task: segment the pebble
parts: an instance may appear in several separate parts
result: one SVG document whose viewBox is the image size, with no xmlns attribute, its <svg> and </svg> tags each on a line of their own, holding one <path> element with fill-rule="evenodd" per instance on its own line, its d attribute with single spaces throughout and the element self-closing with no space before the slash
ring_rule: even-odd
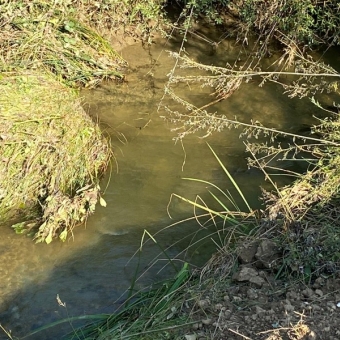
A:
<svg viewBox="0 0 340 340">
<path fill-rule="evenodd" d="M 266 312 L 264 309 L 258 306 L 255 307 L 256 314 L 261 314 Z"/>
<path fill-rule="evenodd" d="M 265 280 L 259 276 L 254 276 L 249 279 L 249 283 L 250 282 L 256 286 L 256 287 L 260 288 L 265 284 Z"/>
<path fill-rule="evenodd" d="M 310 331 L 310 332 L 307 337 L 307 340 L 316 340 L 317 338 L 317 336 L 315 332 L 314 331 Z"/>
<path fill-rule="evenodd" d="M 187 334 L 189 335 L 185 335 L 185 339 L 188 340 L 196 340 L 197 338 L 196 334 Z"/>
<path fill-rule="evenodd" d="M 300 299 L 300 298 L 299 294 L 294 291 L 289 291 L 287 294 L 287 298 L 294 300 L 296 300 Z"/>
<path fill-rule="evenodd" d="M 325 283 L 325 280 L 322 278 L 320 277 L 316 279 L 314 284 L 313 286 L 314 288 L 318 288 L 322 287 Z"/>
<path fill-rule="evenodd" d="M 216 311 L 221 310 L 224 308 L 222 304 L 219 303 L 214 306 L 215 310 L 218 310 Z"/>
<path fill-rule="evenodd" d="M 198 302 L 198 306 L 202 308 L 205 308 L 209 306 L 210 304 L 210 300 L 206 300 L 208 299 L 204 300 L 199 300 Z"/>
<path fill-rule="evenodd" d="M 328 307 L 334 310 L 336 309 L 336 306 L 333 302 L 329 301 L 325 304 L 328 306 Z"/>
<path fill-rule="evenodd" d="M 316 289 L 315 292 L 315 294 L 321 297 L 323 296 L 323 294 L 322 290 L 318 289 Z"/>
<path fill-rule="evenodd" d="M 212 319 L 208 319 L 210 318 L 203 320 L 202 319 L 202 324 L 207 325 L 213 324 L 212 323 Z"/>
<path fill-rule="evenodd" d="M 224 314 L 224 317 L 227 319 L 229 319 L 231 315 L 231 311 L 230 310 L 226 310 Z"/>
<path fill-rule="evenodd" d="M 287 304 L 283 306 L 285 307 L 284 308 L 286 312 L 293 312 L 294 310 L 294 306 L 290 305 L 292 304 Z"/>
<path fill-rule="evenodd" d="M 311 298 L 314 294 L 313 290 L 309 288 L 306 289 L 302 291 L 303 296 L 307 298 Z"/>
<path fill-rule="evenodd" d="M 233 296 L 234 303 L 235 302 L 241 302 L 242 300 L 242 298 L 238 296 Z"/>
<path fill-rule="evenodd" d="M 248 298 L 253 300 L 258 299 L 258 294 L 255 289 L 251 288 L 247 290 L 247 296 Z"/>
</svg>

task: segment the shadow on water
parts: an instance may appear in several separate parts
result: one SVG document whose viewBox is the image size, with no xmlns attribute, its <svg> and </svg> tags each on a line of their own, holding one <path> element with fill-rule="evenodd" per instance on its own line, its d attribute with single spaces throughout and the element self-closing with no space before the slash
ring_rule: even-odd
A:
<svg viewBox="0 0 340 340">
<path fill-rule="evenodd" d="M 64 261 L 54 266 L 45 278 L 38 278 L 15 293 L 13 301 L 8 304 L 8 309 L 1 314 L 1 324 L 7 329 L 13 329 L 15 335 L 23 335 L 42 326 L 68 317 L 104 313 L 111 313 L 118 308 L 126 296 L 121 294 L 128 288 L 132 281 L 137 267 L 138 255 L 131 260 L 132 250 L 138 249 L 139 243 L 142 236 L 141 231 L 131 230 L 127 233 L 120 235 L 103 235 L 94 246 L 88 246 L 83 250 L 79 250 L 70 256 Z M 27 339 L 59 339 L 73 328 L 81 325 L 85 322 L 76 322 L 65 323 L 33 335 Z M 140 284 L 135 288 L 141 288 L 141 284 L 148 285 L 175 273 L 169 266 L 157 277 L 156 273 L 164 266 L 164 260 L 160 259 L 158 263 L 153 266 L 152 270 L 145 272 Z M 154 244 L 149 242 L 142 250 L 140 267 L 142 272 L 146 270 L 150 261 L 161 251 Z M 183 245 L 179 244 L 177 248 L 170 251 L 170 256 L 178 253 Z M 173 233 L 168 233 L 169 243 L 177 240 Z M 57 301 L 57 294 L 62 302 L 66 303 L 66 307 L 59 305 Z M 158 226 L 147 228 L 152 232 Z M 6 339 L 3 333 L 0 338 Z M 72 248 L 72 243 L 67 245 Z"/>
<path fill-rule="evenodd" d="M 176 193 L 193 200 L 199 195 L 209 203 L 209 195 L 206 189 L 207 185 L 185 181 L 181 177 L 192 177 L 210 181 L 224 189 L 233 190 L 215 159 L 206 145 L 206 141 L 194 136 L 186 138 L 183 145 L 171 141 L 175 134 L 171 129 L 171 125 L 160 118 L 156 108 L 163 95 L 163 88 L 174 62 L 164 50 L 178 51 L 179 41 L 172 40 L 165 44 L 163 40 L 147 49 L 138 44 L 125 48 L 121 55 L 128 60 L 131 68 L 127 76 L 127 82 L 122 84 L 104 84 L 94 91 L 83 90 L 86 107 L 95 120 L 98 116 L 104 129 L 111 137 L 118 169 L 113 165 L 111 179 L 104 196 L 108 204 L 106 208 L 98 207 L 95 215 L 90 218 L 85 229 L 81 227 L 75 230 L 74 239 L 65 243 L 55 242 L 49 245 L 34 245 L 31 240 L 14 234 L 11 230 L 2 228 L 0 243 L 0 323 L 7 329 L 12 329 L 14 335 L 22 336 L 31 330 L 54 321 L 70 316 L 112 312 L 125 297 L 121 295 L 129 286 L 134 275 L 138 259 L 129 260 L 140 244 L 144 228 L 154 233 L 177 220 L 193 216 L 192 208 L 182 201 L 173 199 L 168 207 L 175 220 L 168 218 L 167 208 L 171 194 Z M 314 125 L 316 109 L 308 100 L 288 100 L 277 86 L 271 86 L 261 89 L 254 83 L 249 83 L 229 99 L 211 108 L 233 118 L 236 114 L 242 121 L 258 120 L 269 126 L 292 131 L 303 124 Z M 259 207 L 260 185 L 266 186 L 261 172 L 247 170 L 245 149 L 239 138 L 239 130 L 227 130 L 206 139 L 230 171 L 253 207 Z M 211 54 L 210 48 L 201 41 L 193 40 L 186 48 L 186 52 L 193 58 L 209 64 L 233 61 L 240 54 L 232 42 L 226 40 L 221 42 L 216 54 Z M 156 238 L 164 247 L 176 243 L 169 251 L 169 256 L 174 256 L 183 250 L 192 240 L 190 234 L 200 229 L 195 223 L 186 223 L 169 229 Z M 179 84 L 176 89 L 183 97 L 199 106 L 211 101 L 212 89 Z M 35 335 L 31 339 L 57 339 L 73 327 L 66 324 Z M 190 256 L 196 264 L 203 263 L 214 249 L 211 243 L 193 249 Z M 143 248 L 141 268 L 143 271 L 160 250 L 157 245 L 150 242 Z M 143 277 L 141 286 L 159 280 L 156 274 L 165 262 L 160 259 Z M 202 229 L 197 239 L 215 230 L 211 228 Z M 159 278 L 172 274 L 168 267 L 160 273 Z M 56 298 L 57 294 L 68 308 L 58 305 Z M 282 184 L 287 184 L 291 180 L 281 177 Z M 0 339 L 6 339 L 5 334 L 0 334 Z"/>
</svg>

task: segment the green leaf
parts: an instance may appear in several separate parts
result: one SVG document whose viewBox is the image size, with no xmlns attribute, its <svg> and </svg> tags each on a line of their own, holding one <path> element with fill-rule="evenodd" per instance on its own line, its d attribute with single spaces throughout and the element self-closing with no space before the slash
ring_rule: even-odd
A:
<svg viewBox="0 0 340 340">
<path fill-rule="evenodd" d="M 11 226 L 15 231 L 16 234 L 21 234 L 25 232 L 26 231 L 25 228 L 25 222 L 22 222 L 15 224 Z"/>
</svg>

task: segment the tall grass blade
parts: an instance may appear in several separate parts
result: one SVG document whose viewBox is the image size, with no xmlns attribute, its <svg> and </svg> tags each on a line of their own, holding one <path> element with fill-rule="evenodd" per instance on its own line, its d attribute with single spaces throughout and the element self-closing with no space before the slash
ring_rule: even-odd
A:
<svg viewBox="0 0 340 340">
<path fill-rule="evenodd" d="M 209 192 L 216 202 L 219 203 L 224 210 L 225 211 L 229 213 L 230 215 L 234 217 L 233 213 L 229 209 L 214 193 L 209 190 Z"/>
<path fill-rule="evenodd" d="M 178 269 L 172 260 L 169 256 L 164 249 L 150 233 L 146 230 L 144 230 L 141 245 L 140 250 L 142 250 L 142 246 L 144 242 L 143 240 L 144 240 L 145 235 L 148 235 L 153 242 L 159 247 L 161 251 L 167 259 L 174 269 L 176 273 L 177 271 L 178 273 Z"/>
<path fill-rule="evenodd" d="M 252 211 L 252 210 L 241 190 L 237 184 L 234 179 L 221 161 L 210 145 L 207 143 L 208 146 L 217 160 L 223 170 L 230 180 L 237 191 L 250 212 Z"/>
<path fill-rule="evenodd" d="M 170 303 L 176 292 L 188 279 L 190 275 L 189 272 L 189 267 L 188 263 L 184 263 L 183 267 L 177 275 L 174 282 L 173 283 L 163 294 L 164 294 L 161 300 L 157 303 L 155 307 L 154 312 L 157 313 L 166 307 Z"/>
<path fill-rule="evenodd" d="M 239 222 L 234 218 L 228 217 L 230 216 L 225 215 L 220 212 L 214 210 L 206 206 L 204 206 L 196 202 L 190 200 L 179 195 L 175 194 L 172 194 L 176 197 L 192 205 L 196 208 L 199 208 L 211 214 L 218 216 L 222 219 L 232 223 L 235 224 L 239 224 Z"/>
<path fill-rule="evenodd" d="M 199 182 L 207 184 L 215 188 L 226 197 L 226 198 L 233 206 L 237 211 L 241 211 L 235 202 L 235 201 L 230 194 L 228 195 L 229 192 L 223 191 L 221 188 L 214 184 L 208 181 L 199 179 L 191 178 L 183 178 L 183 179 L 191 181 Z"/>
</svg>

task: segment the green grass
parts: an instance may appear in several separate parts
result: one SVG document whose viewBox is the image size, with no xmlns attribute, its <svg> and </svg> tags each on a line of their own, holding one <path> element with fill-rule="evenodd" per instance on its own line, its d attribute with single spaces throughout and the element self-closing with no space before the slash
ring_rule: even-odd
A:
<svg viewBox="0 0 340 340">
<path fill-rule="evenodd" d="M 84 7 L 85 2 L 70 2 L 62 1 L 58 2 L 34 1 L 10 1 L 0 6 L 2 34 L 0 40 L 0 70 L 9 72 L 31 69 L 39 69 L 54 74 L 58 80 L 64 82 L 70 86 L 83 86 L 93 87 L 103 80 L 122 78 L 121 68 L 127 65 L 122 57 L 115 51 L 107 40 L 97 33 L 96 29 L 91 27 L 89 23 L 81 19 L 86 17 L 87 8 Z"/>
<path fill-rule="evenodd" d="M 25 338 L 32 336 L 64 323 L 72 323 L 76 321 L 84 320 L 88 321 L 88 325 L 75 330 L 72 334 L 67 335 L 67 339 L 99 340 L 128 339 L 174 339 L 179 329 L 188 327 L 191 323 L 185 315 L 177 316 L 181 311 L 185 289 L 184 288 L 190 280 L 190 274 L 188 264 L 185 263 L 173 279 L 166 280 L 153 287 L 138 292 L 129 297 L 119 309 L 117 312 L 111 315 L 105 314 L 89 315 L 77 317 L 70 317 L 44 326 L 26 335 Z"/>
<path fill-rule="evenodd" d="M 104 80 L 123 79 L 123 69 L 128 65 L 125 61 L 115 50 L 112 46 L 111 39 L 115 42 L 118 30 L 121 36 L 131 35 L 149 40 L 153 31 L 158 27 L 163 15 L 161 9 L 164 1 L 128 0 L 91 1 L 85 0 L 58 1 L 28 0 L 8 1 L 0 5 L 0 25 L 2 32 L 0 39 L 0 71 L 17 71 L 31 69 L 42 69 L 55 75 L 57 79 L 72 87 L 79 86 L 94 87 Z"/>
<path fill-rule="evenodd" d="M 98 179 L 108 165 L 111 152 L 108 142 L 104 138 L 98 126 L 86 115 L 76 92 L 58 83 L 55 79 L 39 73 L 26 72 L 19 76 L 3 75 L 0 81 L 1 100 L 0 153 L 2 157 L 0 172 L 2 180 L 0 184 L 0 219 L 3 223 L 11 221 L 17 233 L 32 231 L 36 240 L 50 243 L 55 236 L 65 240 L 72 232 L 74 226 L 83 222 L 89 214 L 94 211 L 99 195 Z"/>
</svg>

